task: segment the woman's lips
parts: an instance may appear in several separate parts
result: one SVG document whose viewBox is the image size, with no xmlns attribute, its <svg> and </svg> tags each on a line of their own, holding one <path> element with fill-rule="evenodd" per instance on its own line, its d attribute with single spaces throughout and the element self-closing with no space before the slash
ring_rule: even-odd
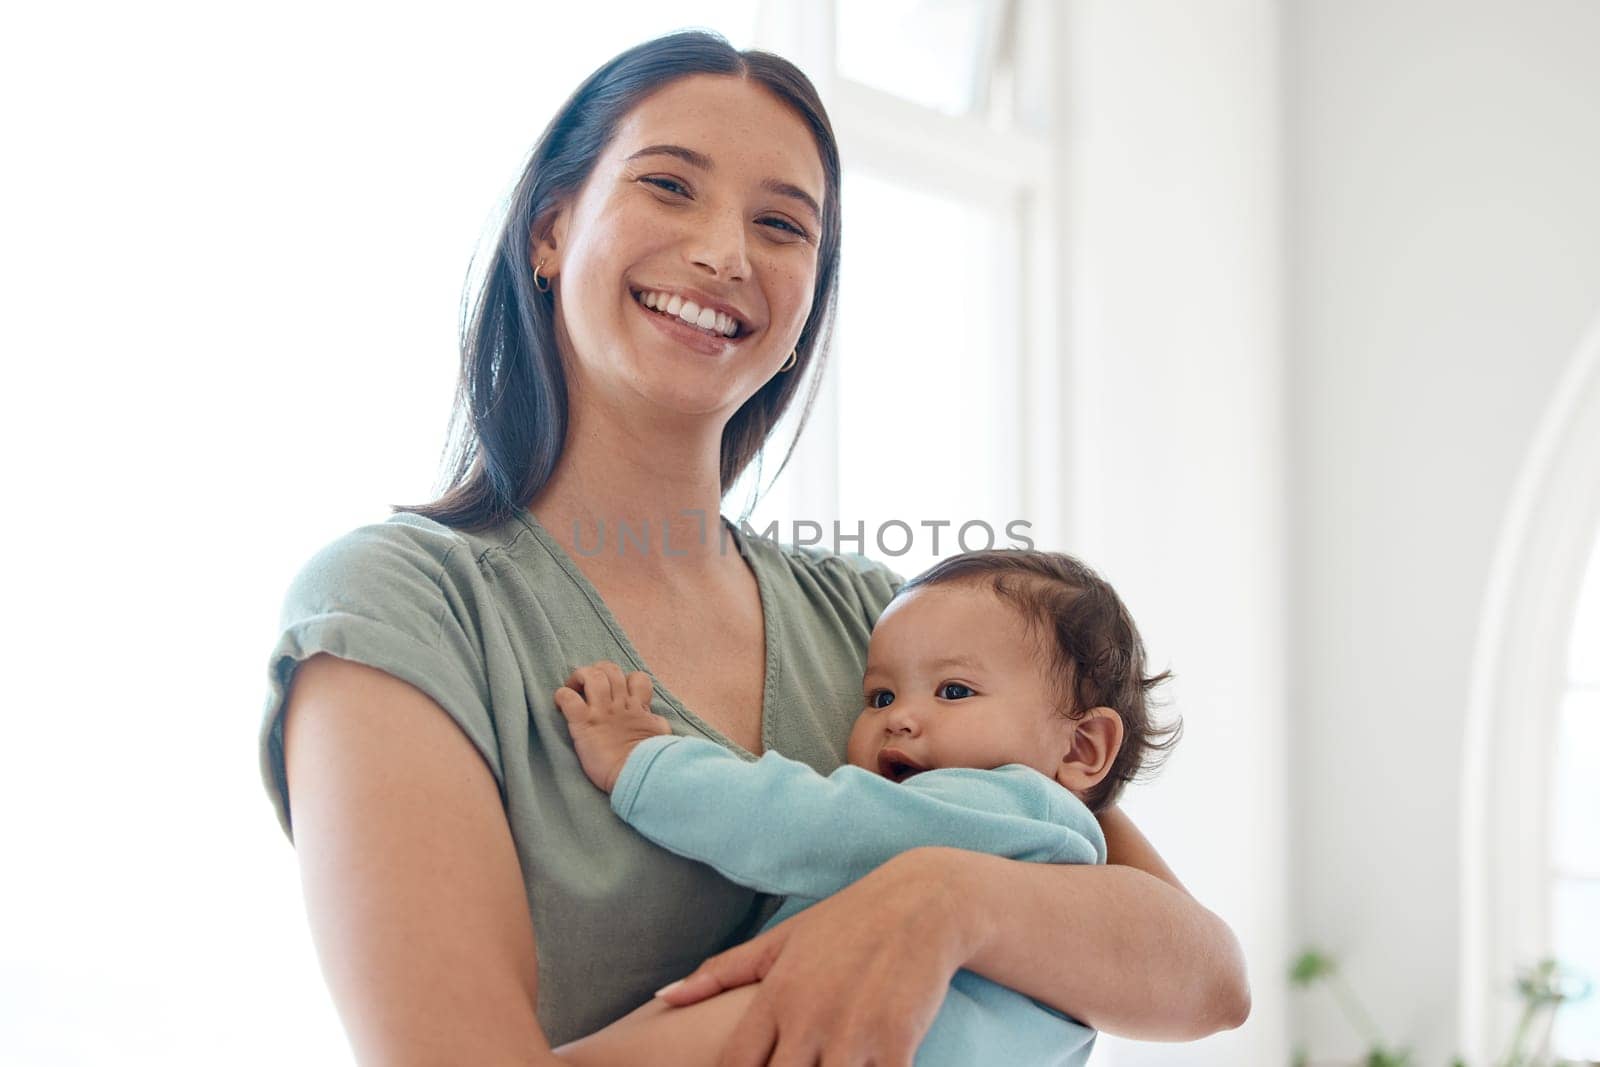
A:
<svg viewBox="0 0 1600 1067">
<path fill-rule="evenodd" d="M 630 302 L 639 313 L 651 321 L 655 327 L 673 339 L 702 354 L 713 356 L 724 355 L 743 342 L 749 334 L 741 334 L 733 338 L 714 335 L 685 323 L 676 316 L 657 312 L 647 308 L 630 295 Z"/>
</svg>

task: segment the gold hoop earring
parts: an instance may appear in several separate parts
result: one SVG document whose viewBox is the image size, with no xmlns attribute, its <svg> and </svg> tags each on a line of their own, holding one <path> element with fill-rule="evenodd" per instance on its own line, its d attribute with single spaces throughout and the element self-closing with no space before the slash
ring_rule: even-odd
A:
<svg viewBox="0 0 1600 1067">
<path fill-rule="evenodd" d="M 549 292 L 551 288 L 550 280 L 546 279 L 542 279 L 539 272 L 546 260 L 542 257 L 534 269 L 534 281 L 536 288 L 541 292 Z M 539 283 L 543 281 L 543 286 Z"/>
<path fill-rule="evenodd" d="M 791 351 L 791 354 L 787 362 L 779 368 L 779 373 L 785 373 L 793 369 L 797 362 L 797 349 Z"/>
</svg>

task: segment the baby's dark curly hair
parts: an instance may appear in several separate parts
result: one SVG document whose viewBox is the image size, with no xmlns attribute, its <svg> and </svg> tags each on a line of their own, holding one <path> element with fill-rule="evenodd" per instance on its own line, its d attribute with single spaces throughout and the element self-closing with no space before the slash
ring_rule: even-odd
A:
<svg viewBox="0 0 1600 1067">
<path fill-rule="evenodd" d="M 1020 610 L 1056 680 L 1063 716 L 1075 719 L 1094 707 L 1109 707 L 1120 714 L 1125 736 L 1108 774 L 1083 799 L 1094 812 L 1116 802 L 1127 782 L 1153 774 L 1182 735 L 1182 718 L 1158 725 L 1151 715 L 1150 691 L 1172 677 L 1170 671 L 1147 676 L 1144 644 L 1128 610 L 1109 583 L 1081 562 L 1065 554 L 1030 550 L 1004 549 L 964 553 L 944 560 L 904 584 L 897 597 L 921 588 L 958 583 L 988 588 Z"/>
</svg>

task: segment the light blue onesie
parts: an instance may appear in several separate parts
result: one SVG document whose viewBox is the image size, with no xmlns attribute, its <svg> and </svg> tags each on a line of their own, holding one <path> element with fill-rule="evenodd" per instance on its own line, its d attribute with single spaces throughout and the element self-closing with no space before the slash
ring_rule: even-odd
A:
<svg viewBox="0 0 1600 1067">
<path fill-rule="evenodd" d="M 899 784 L 847 763 L 826 777 L 771 750 L 752 763 L 714 742 L 681 736 L 660 736 L 638 744 L 623 767 L 611 797 L 612 810 L 644 836 L 676 854 L 706 863 L 732 882 L 789 898 L 763 929 L 770 928 L 860 878 L 895 855 L 919 846 L 956 847 L 1019 860 L 1052 863 L 1105 863 L 1106 847 L 1098 821 L 1075 795 L 1032 768 L 1017 763 L 990 770 L 951 768 L 924 771 Z M 1080 1065 L 1087 1061 L 1096 1032 L 1035 1000 L 964 969 L 954 974 L 949 991 L 915 1058 L 916 1067 Z"/>
</svg>

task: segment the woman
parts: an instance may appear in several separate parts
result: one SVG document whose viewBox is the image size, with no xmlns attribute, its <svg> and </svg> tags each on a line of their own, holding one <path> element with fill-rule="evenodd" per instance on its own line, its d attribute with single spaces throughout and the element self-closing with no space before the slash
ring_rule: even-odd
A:
<svg viewBox="0 0 1600 1067">
<path fill-rule="evenodd" d="M 655 40 L 616 57 L 582 84 L 541 137 L 518 188 L 465 340 L 454 486 L 441 500 L 347 535 L 319 553 L 289 590 L 263 734 L 263 773 L 298 853 L 315 943 L 339 1012 L 363 1063 L 554 1063 L 550 1048 L 593 1032 L 692 971 L 679 986 L 646 1014 L 737 1013 L 725 1063 L 908 1063 L 954 972 L 963 966 L 1104 1030 L 1145 1038 L 1187 1039 L 1240 1023 L 1249 1005 L 1239 948 L 1226 925 L 1190 898 L 1125 816 L 1104 817 L 1112 867 L 1052 867 L 939 848 L 909 852 L 817 907 L 748 942 L 776 906 L 630 834 L 582 774 L 550 696 L 574 666 L 609 658 L 657 679 L 656 711 L 691 732 L 754 755 L 772 746 L 825 772 L 842 762 L 870 625 L 900 579 L 862 558 L 780 548 L 708 521 L 824 352 L 833 310 L 840 227 L 838 155 L 811 84 L 787 62 L 699 33 Z"/>
</svg>

